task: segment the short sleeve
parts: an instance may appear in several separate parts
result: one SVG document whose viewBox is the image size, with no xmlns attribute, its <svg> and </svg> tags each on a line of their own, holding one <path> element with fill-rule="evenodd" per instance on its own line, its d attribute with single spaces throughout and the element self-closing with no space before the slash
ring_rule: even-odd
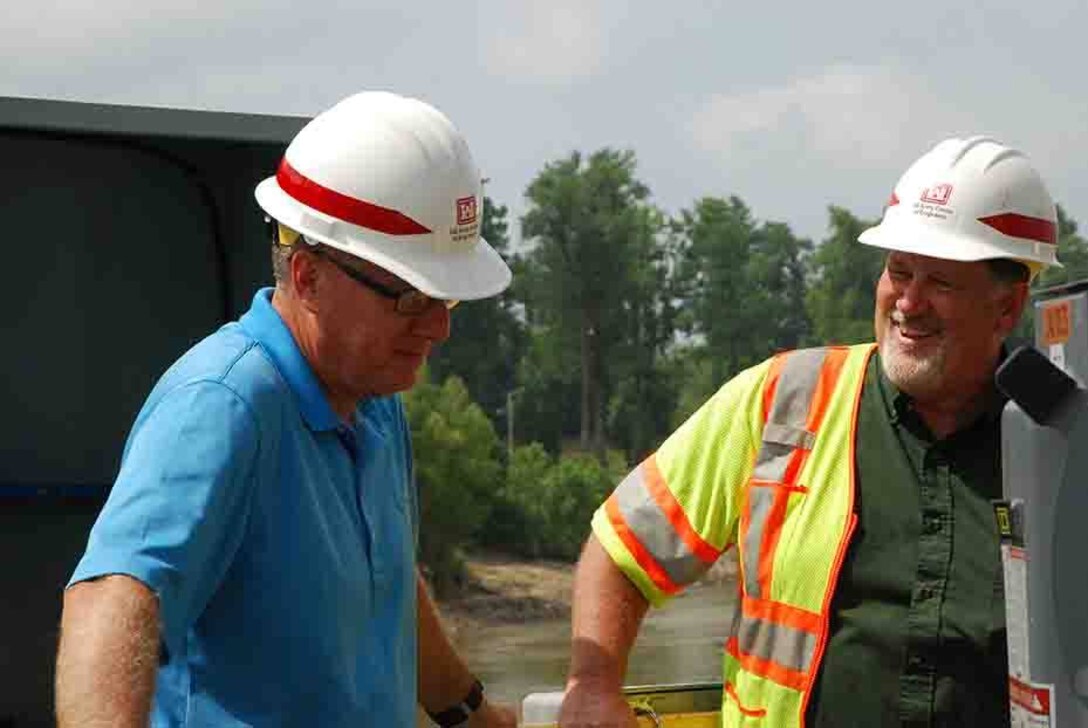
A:
<svg viewBox="0 0 1088 728">
<path fill-rule="evenodd" d="M 625 478 L 594 515 L 592 523 L 594 534 L 619 568 L 626 574 L 652 605 L 659 606 L 688 585 L 699 579 L 725 550 L 735 543 L 744 485 L 751 473 L 763 423 L 762 387 L 770 366 L 769 360 L 739 374 L 727 383 Z"/>
<path fill-rule="evenodd" d="M 231 389 L 218 381 L 198 381 L 181 386 L 166 394 L 142 414 L 129 438 L 117 480 L 91 532 L 87 548 L 69 584 L 109 574 L 126 574 L 143 582 L 159 596 L 163 641 L 172 652 L 180 650 L 187 630 L 206 605 L 232 561 L 245 530 L 252 493 L 259 439 L 256 421 L 246 403 Z"/>
</svg>

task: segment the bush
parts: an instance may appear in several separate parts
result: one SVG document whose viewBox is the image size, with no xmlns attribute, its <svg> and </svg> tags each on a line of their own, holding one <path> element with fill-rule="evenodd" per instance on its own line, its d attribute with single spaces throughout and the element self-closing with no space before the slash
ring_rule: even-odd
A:
<svg viewBox="0 0 1088 728">
<path fill-rule="evenodd" d="M 523 556 L 538 558 L 542 556 L 548 523 L 547 510 L 549 506 L 547 495 L 547 482 L 553 467 L 553 459 L 541 444 L 535 443 L 515 448 L 507 468 L 506 480 L 501 489 L 498 501 L 487 530 L 489 542 L 493 545 Z"/>
<path fill-rule="evenodd" d="M 592 514 L 616 485 L 617 477 L 596 458 L 588 454 L 561 456 L 548 479 L 549 509 L 549 542 L 545 548 L 546 555 L 572 560 L 576 558 L 582 545 L 589 533 Z M 615 456 L 613 461 L 622 461 L 621 457 Z"/>
<path fill-rule="evenodd" d="M 479 406 L 472 401 L 462 381 L 450 376 L 441 387 L 425 381 L 420 383 L 403 397 L 413 440 L 415 471 L 421 494 L 420 558 L 430 572 L 436 592 L 444 593 L 464 578 L 464 550 L 473 540 L 487 519 L 501 483 L 502 469 L 498 458 L 499 442 L 490 420 Z"/>
<path fill-rule="evenodd" d="M 520 555 L 532 558 L 575 559 L 588 533 L 591 515 L 626 471 L 626 464 L 618 453 L 609 453 L 607 466 L 589 454 L 572 454 L 553 459 L 539 442 L 515 448 L 507 472 L 507 477 L 488 525 L 488 539 L 491 544 Z"/>
</svg>

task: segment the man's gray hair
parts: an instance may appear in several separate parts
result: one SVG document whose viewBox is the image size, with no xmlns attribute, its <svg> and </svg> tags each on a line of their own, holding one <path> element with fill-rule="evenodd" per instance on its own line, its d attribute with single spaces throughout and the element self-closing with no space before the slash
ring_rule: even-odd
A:
<svg viewBox="0 0 1088 728">
<path fill-rule="evenodd" d="M 302 235 L 298 234 L 293 243 L 286 245 L 281 243 L 280 238 L 281 226 L 273 219 L 270 226 L 272 247 L 271 254 L 272 270 L 275 284 L 278 288 L 289 278 L 289 262 L 294 253 L 303 247 L 310 247 Z"/>
<path fill-rule="evenodd" d="M 301 238 L 292 245 L 288 246 L 279 244 L 278 240 L 274 238 L 272 242 L 271 258 L 273 278 L 276 286 L 279 288 L 288 277 L 289 273 L 289 262 L 291 257 L 297 249 L 299 245 L 302 245 Z"/>
</svg>

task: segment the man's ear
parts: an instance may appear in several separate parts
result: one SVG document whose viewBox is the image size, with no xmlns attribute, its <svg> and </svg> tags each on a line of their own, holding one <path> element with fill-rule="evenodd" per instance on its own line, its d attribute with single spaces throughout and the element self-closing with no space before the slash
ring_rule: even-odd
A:
<svg viewBox="0 0 1088 728">
<path fill-rule="evenodd" d="M 317 308 L 318 295 L 322 280 L 321 271 L 317 263 L 316 257 L 304 247 L 295 252 L 289 259 L 289 274 L 295 295 L 309 311 Z"/>
<path fill-rule="evenodd" d="M 1020 319 L 1029 300 L 1029 286 L 1027 282 L 1014 282 L 1002 287 L 998 304 L 998 327 L 1002 335 L 1007 335 L 1015 328 Z"/>
</svg>

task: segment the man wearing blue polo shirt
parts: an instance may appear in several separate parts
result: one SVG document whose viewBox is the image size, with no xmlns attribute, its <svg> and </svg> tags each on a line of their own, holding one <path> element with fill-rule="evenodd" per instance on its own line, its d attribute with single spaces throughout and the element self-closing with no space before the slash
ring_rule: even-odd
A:
<svg viewBox="0 0 1088 728">
<path fill-rule="evenodd" d="M 410 387 L 432 346 L 448 338 L 451 309 L 458 299 L 492 296 L 509 285 L 510 269 L 479 235 L 480 175 L 462 138 L 444 115 L 422 102 L 386 93 L 362 93 L 349 97 L 315 118 L 293 139 L 275 176 L 258 185 L 255 197 L 274 223 L 273 267 L 277 286 L 257 292 L 248 313 L 201 341 L 163 375 L 139 413 L 125 448 L 120 472 L 65 594 L 55 690 L 59 726 L 390 726 L 415 726 L 417 703 L 440 725 L 514 726 L 513 711 L 490 703 L 445 636 L 415 564 L 418 512 L 408 431 L 398 393 Z"/>
</svg>

